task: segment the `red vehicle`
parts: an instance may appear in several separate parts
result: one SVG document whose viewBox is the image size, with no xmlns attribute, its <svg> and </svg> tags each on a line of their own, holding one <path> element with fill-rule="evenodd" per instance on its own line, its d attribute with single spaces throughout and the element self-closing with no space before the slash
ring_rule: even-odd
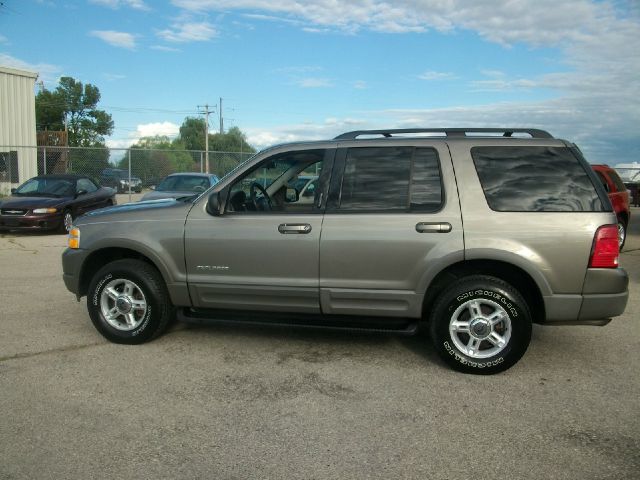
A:
<svg viewBox="0 0 640 480">
<path fill-rule="evenodd" d="M 611 167 L 604 164 L 592 165 L 592 167 L 600 179 L 604 187 L 607 192 L 616 214 L 618 222 L 618 237 L 620 249 L 622 249 L 626 239 L 626 233 L 630 218 L 630 200 L 627 188 L 615 170 Z"/>
</svg>

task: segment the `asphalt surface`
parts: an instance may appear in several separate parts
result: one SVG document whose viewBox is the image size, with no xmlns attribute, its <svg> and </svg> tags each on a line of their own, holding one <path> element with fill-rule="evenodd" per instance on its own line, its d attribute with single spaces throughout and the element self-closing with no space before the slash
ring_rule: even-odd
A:
<svg viewBox="0 0 640 480">
<path fill-rule="evenodd" d="M 625 314 L 604 327 L 534 327 L 532 343 L 524 358 L 507 372 L 489 377 L 465 375 L 449 370 L 434 354 L 426 338 L 244 327 L 190 327 L 178 324 L 156 341 L 138 347 L 108 344 L 90 324 L 84 301 L 78 304 L 62 283 L 60 259 L 66 239 L 63 235 L 5 234 L 0 237 L 0 479 L 173 478 L 239 479 L 257 478 L 328 479 L 400 478 L 433 479 L 636 479 L 640 477 L 640 209 L 635 208 L 630 239 L 620 261 L 630 274 L 630 300 Z"/>
</svg>

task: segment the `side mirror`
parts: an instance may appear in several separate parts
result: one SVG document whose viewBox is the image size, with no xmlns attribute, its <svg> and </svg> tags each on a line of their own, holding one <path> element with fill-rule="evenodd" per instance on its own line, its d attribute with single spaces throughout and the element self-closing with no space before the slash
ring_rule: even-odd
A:
<svg viewBox="0 0 640 480">
<path fill-rule="evenodd" d="M 299 199 L 299 193 L 295 188 L 291 187 L 287 187 L 286 189 L 285 196 L 285 201 L 288 203 L 294 203 L 298 201 Z"/>
<path fill-rule="evenodd" d="M 220 216 L 223 214 L 222 209 L 223 205 L 221 199 L 221 192 L 214 192 L 209 196 L 208 201 L 206 206 L 206 210 L 210 215 L 215 216 Z"/>
<path fill-rule="evenodd" d="M 88 193 L 87 190 L 82 189 L 80 190 L 76 193 L 76 197 L 78 197 L 82 195 L 84 195 Z"/>
<path fill-rule="evenodd" d="M 17 190 L 17 188 L 11 188 L 11 194 L 15 194 Z"/>
</svg>

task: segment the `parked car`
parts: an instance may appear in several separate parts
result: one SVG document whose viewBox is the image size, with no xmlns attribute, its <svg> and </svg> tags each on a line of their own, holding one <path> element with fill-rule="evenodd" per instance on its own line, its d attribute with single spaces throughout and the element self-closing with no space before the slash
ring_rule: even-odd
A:
<svg viewBox="0 0 640 480">
<path fill-rule="evenodd" d="M 86 295 L 91 322 L 104 337 L 116 343 L 139 344 L 159 336 L 173 319 L 199 323 L 266 323 L 390 332 L 409 334 L 428 327 L 433 348 L 447 364 L 460 371 L 483 374 L 505 371 L 523 356 L 531 340 L 532 324 L 604 325 L 624 311 L 628 298 L 628 275 L 618 264 L 619 250 L 616 216 L 603 186 L 575 145 L 537 129 L 415 129 L 348 132 L 331 140 L 279 145 L 257 154 L 220 181 L 205 196 L 123 205 L 91 213 L 77 219 L 62 259 L 64 284 L 79 298 Z M 314 203 L 304 203 L 288 184 L 303 172 L 320 171 Z"/>
<path fill-rule="evenodd" d="M 102 171 L 100 178 L 100 185 L 114 188 L 119 193 L 125 193 L 129 192 L 129 186 L 132 192 L 139 193 L 142 191 L 142 182 L 140 178 L 135 176 L 129 177 L 128 171 L 120 169 L 108 168 Z"/>
<path fill-rule="evenodd" d="M 631 211 L 630 206 L 630 198 L 629 191 L 621 179 L 616 170 L 609 166 L 604 164 L 591 165 L 594 171 L 595 171 L 607 193 L 617 217 L 618 237 L 620 250 L 625 244 Z"/>
<path fill-rule="evenodd" d="M 146 193 L 141 200 L 152 200 L 166 198 L 176 198 L 195 195 L 203 193 L 218 182 L 219 178 L 215 174 L 195 173 L 175 173 L 166 177 L 155 187 L 153 191 Z"/>
<path fill-rule="evenodd" d="M 289 182 L 289 186 L 295 189 L 299 199 L 298 204 L 306 204 L 314 202 L 315 194 L 317 191 L 317 185 L 320 177 L 316 175 L 308 176 L 300 175 L 294 180 Z"/>
<path fill-rule="evenodd" d="M 87 176 L 68 174 L 63 175 L 45 175 L 32 178 L 17 188 L 11 190 L 11 197 L 0 200 L 0 230 L 60 230 L 66 233 L 70 228 L 74 218 L 90 211 L 116 204 L 115 191 L 111 188 L 98 186 L 94 180 Z"/>
</svg>

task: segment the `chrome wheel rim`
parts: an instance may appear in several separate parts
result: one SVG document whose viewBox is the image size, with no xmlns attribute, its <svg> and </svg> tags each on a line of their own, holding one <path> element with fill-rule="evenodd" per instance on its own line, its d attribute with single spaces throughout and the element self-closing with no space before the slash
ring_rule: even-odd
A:
<svg viewBox="0 0 640 480">
<path fill-rule="evenodd" d="M 620 223 L 618 223 L 618 235 L 619 247 L 621 248 L 625 240 L 626 234 L 624 224 Z"/>
<path fill-rule="evenodd" d="M 455 346 L 464 354 L 475 359 L 484 359 L 492 357 L 503 351 L 509 343 L 512 330 L 510 317 L 504 308 L 494 301 L 485 299 L 475 299 L 465 302 L 457 308 L 451 317 L 449 325 L 450 336 Z"/>
<path fill-rule="evenodd" d="M 139 327 L 143 322 L 145 318 L 147 310 L 147 302 L 144 293 L 138 285 L 130 280 L 126 279 L 116 279 L 109 282 L 102 291 L 100 299 L 100 307 L 102 315 L 109 325 L 118 330 L 123 331 L 130 331 Z"/>
<path fill-rule="evenodd" d="M 65 228 L 67 232 L 71 230 L 73 221 L 72 214 L 69 212 L 65 212 L 63 219 L 64 225 Z"/>
</svg>

